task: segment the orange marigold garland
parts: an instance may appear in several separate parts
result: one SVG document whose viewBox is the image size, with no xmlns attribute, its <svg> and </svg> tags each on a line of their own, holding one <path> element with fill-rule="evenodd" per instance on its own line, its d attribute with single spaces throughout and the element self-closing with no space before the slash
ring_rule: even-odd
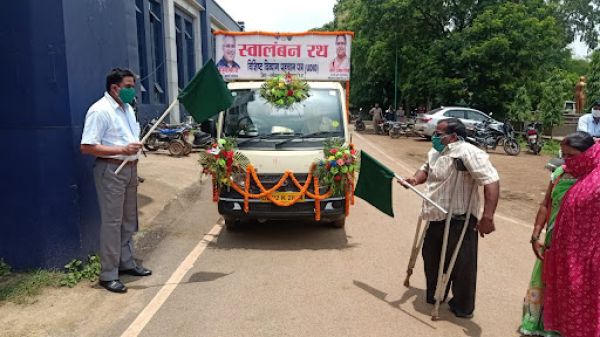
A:
<svg viewBox="0 0 600 337">
<path fill-rule="evenodd" d="M 342 139 L 326 139 L 324 149 L 325 159 L 314 163 L 311 167 L 305 183 L 300 183 L 292 171 L 286 171 L 275 185 L 268 190 L 261 182 L 255 169 L 244 155 L 234 150 L 236 145 L 234 139 L 221 139 L 210 148 L 200 154 L 200 162 L 203 167 L 203 173 L 212 175 L 213 189 L 213 200 L 218 201 L 220 189 L 224 186 L 232 188 L 244 197 L 244 212 L 249 212 L 249 199 L 258 199 L 265 198 L 275 205 L 282 207 L 291 206 L 304 197 L 312 198 L 315 203 L 315 217 L 317 221 L 321 219 L 320 201 L 333 196 L 345 196 L 345 212 L 348 216 L 350 205 L 354 205 L 354 174 L 358 169 L 357 154 L 352 144 L 345 146 Z M 289 178 L 299 191 L 292 201 L 278 201 L 272 196 Z M 242 188 L 234 182 L 233 175 L 245 174 L 244 185 Z M 250 193 L 251 178 L 259 189 L 260 193 Z M 319 194 L 320 186 L 328 186 L 329 190 L 324 194 Z M 314 193 L 309 192 L 309 188 L 312 183 Z"/>
</svg>

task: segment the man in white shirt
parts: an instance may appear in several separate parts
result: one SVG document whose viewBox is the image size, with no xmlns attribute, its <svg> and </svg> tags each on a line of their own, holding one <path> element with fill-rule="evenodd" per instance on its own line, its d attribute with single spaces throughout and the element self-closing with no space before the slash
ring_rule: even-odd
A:
<svg viewBox="0 0 600 337">
<path fill-rule="evenodd" d="M 433 148 L 428 155 L 428 161 L 410 178 L 405 181 L 411 185 L 426 184 L 425 194 L 447 210 L 451 202 L 455 205 L 450 226 L 446 264 L 447 264 L 460 235 L 465 219 L 469 216 L 469 229 L 466 233 L 450 278 L 450 287 L 454 296 L 449 302 L 450 309 L 457 317 L 471 318 L 474 310 L 477 268 L 477 252 L 478 242 L 477 231 L 482 237 L 495 231 L 494 216 L 499 196 L 499 176 L 485 152 L 464 141 L 466 137 L 465 125 L 458 118 L 450 118 L 439 121 L 432 139 Z M 435 303 L 434 295 L 436 290 L 438 273 L 446 215 L 428 203 L 423 203 L 422 218 L 429 223 L 422 250 L 427 284 L 426 301 L 431 304 Z M 479 193 L 475 194 L 472 208 L 468 209 L 471 188 L 475 185 L 484 186 L 484 209 L 479 221 Z M 458 186 L 454 195 L 452 193 L 454 178 L 459 173 L 454 165 L 455 159 L 460 159 L 468 171 L 467 175 L 458 175 Z"/>
<path fill-rule="evenodd" d="M 577 131 L 583 131 L 589 133 L 592 137 L 596 138 L 600 138 L 600 100 L 596 100 L 593 104 L 591 109 L 591 113 L 586 114 L 580 117 L 578 123 Z"/>
<path fill-rule="evenodd" d="M 83 154 L 89 154 L 97 157 L 94 167 L 94 176 L 101 216 L 100 239 L 100 260 L 101 264 L 100 285 L 111 292 L 125 293 L 128 289 L 119 279 L 119 272 L 136 276 L 150 276 L 152 271 L 136 264 L 134 259 L 132 236 L 138 229 L 137 190 L 138 181 L 137 172 L 138 154 L 143 145 L 139 142 L 140 128 L 130 104 L 135 96 L 135 76 L 130 70 L 115 68 L 106 77 L 106 93 L 88 109 L 86 116 L 80 149 Z M 128 162 L 118 175 L 115 171 L 126 158 Z"/>
</svg>

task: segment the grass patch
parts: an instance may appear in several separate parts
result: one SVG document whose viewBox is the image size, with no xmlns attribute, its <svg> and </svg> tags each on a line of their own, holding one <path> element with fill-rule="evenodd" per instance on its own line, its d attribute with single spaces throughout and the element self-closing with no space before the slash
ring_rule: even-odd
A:
<svg viewBox="0 0 600 337">
<path fill-rule="evenodd" d="M 544 145 L 541 151 L 545 154 L 553 157 L 557 157 L 559 155 L 560 147 L 560 142 L 559 142 L 555 140 L 549 140 L 544 143 Z"/>
<path fill-rule="evenodd" d="M 11 273 L 11 267 L 0 258 L 0 304 L 4 301 L 12 302 L 18 304 L 23 304 L 32 303 L 35 296 L 41 295 L 42 290 L 47 287 L 73 287 L 78 284 L 81 280 L 86 279 L 92 282 L 95 281 L 100 273 L 100 263 L 98 255 L 90 255 L 86 263 L 79 260 L 75 259 L 65 265 L 65 271 L 39 269 L 27 272 Z"/>
<path fill-rule="evenodd" d="M 31 303 L 34 297 L 40 294 L 45 287 L 57 287 L 60 285 L 60 281 L 64 274 L 60 272 L 49 270 L 40 270 L 22 273 L 9 273 L 0 277 L 0 301 L 7 301 L 19 304 Z"/>
</svg>

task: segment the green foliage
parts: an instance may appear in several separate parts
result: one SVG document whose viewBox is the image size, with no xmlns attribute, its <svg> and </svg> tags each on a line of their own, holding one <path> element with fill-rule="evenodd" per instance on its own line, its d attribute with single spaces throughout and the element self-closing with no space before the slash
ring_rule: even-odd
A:
<svg viewBox="0 0 600 337">
<path fill-rule="evenodd" d="M 587 43 L 595 43 L 592 22 L 597 10 L 579 1 L 537 0 L 511 1 L 485 0 L 433 1 L 411 0 L 338 0 L 334 10 L 334 21 L 321 28 L 328 30 L 351 30 L 355 32 L 352 49 L 351 105 L 368 109 L 375 101 L 386 107 L 397 91 L 401 103 L 410 108 L 420 105 L 432 107 L 463 102 L 487 112 L 492 111 L 498 116 L 506 115 L 521 86 L 526 88 L 533 108 L 540 104 L 543 89 L 541 85 L 557 67 L 579 76 L 586 63 L 573 60 L 567 46 L 573 40 L 575 31 L 584 36 Z M 394 68 L 396 55 L 398 59 L 397 83 Z M 574 82 L 569 90 L 572 95 Z"/>
<path fill-rule="evenodd" d="M 595 100 L 600 99 L 600 50 L 597 50 L 592 53 L 590 67 L 587 79 L 586 94 L 588 104 L 590 104 Z"/>
<path fill-rule="evenodd" d="M 10 265 L 8 265 L 1 257 L 0 260 L 0 277 L 6 275 L 7 275 L 10 273 L 11 269 Z"/>
<path fill-rule="evenodd" d="M 550 140 L 546 142 L 545 142 L 542 149 L 542 153 L 553 157 L 557 157 L 559 153 L 560 149 L 560 142 L 554 140 Z"/>
<path fill-rule="evenodd" d="M 40 294 L 45 287 L 58 287 L 63 274 L 52 270 L 36 270 L 25 273 L 16 273 L 6 274 L 0 278 L 0 301 L 8 301 L 20 304 L 29 303 L 32 299 L 34 297 Z"/>
<path fill-rule="evenodd" d="M 540 102 L 537 109 L 541 111 L 541 120 L 544 127 L 552 129 L 553 126 L 560 125 L 564 119 L 563 111 L 564 101 L 570 98 L 572 94 L 572 86 L 573 80 L 564 70 L 556 69 L 541 85 L 542 90 Z"/>
<path fill-rule="evenodd" d="M 100 273 L 100 261 L 98 255 L 90 255 L 86 264 L 85 264 L 80 260 L 74 259 L 66 265 L 64 267 L 66 271 L 61 280 L 60 281 L 60 286 L 66 286 L 71 288 L 78 284 L 81 280 L 86 279 L 92 282 L 97 280 Z"/>
<path fill-rule="evenodd" d="M 518 122 L 524 122 L 528 121 L 533 120 L 532 106 L 531 99 L 529 95 L 525 86 L 523 86 L 518 89 L 513 102 L 509 105 L 508 110 L 508 115 L 511 120 Z"/>
</svg>

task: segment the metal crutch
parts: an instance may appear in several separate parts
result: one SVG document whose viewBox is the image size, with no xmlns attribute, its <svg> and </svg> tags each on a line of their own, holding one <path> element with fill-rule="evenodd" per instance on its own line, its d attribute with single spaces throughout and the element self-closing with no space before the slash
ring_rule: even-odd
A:
<svg viewBox="0 0 600 337">
<path fill-rule="evenodd" d="M 406 273 L 406 277 L 404 282 L 404 286 L 408 288 L 410 287 L 410 278 L 413 273 L 413 269 L 414 269 L 419 252 L 423 244 L 425 236 L 429 226 L 429 222 L 426 222 L 425 226 L 422 232 L 421 231 L 422 221 L 423 223 L 422 215 L 419 215 L 417 223 L 417 226 L 413 243 L 413 246 Z"/>
<path fill-rule="evenodd" d="M 439 308 L 440 304 L 444 299 L 446 292 L 446 288 L 464 238 L 466 231 L 468 228 L 473 200 L 474 200 L 474 196 L 477 191 L 477 186 L 474 182 L 469 198 L 468 206 L 466 212 L 465 221 L 460 236 L 449 263 L 446 273 L 443 272 L 448 244 L 449 231 L 451 222 L 454 203 L 451 202 L 449 208 L 445 224 L 442 248 L 441 253 L 440 262 L 438 270 L 438 276 L 435 294 L 435 304 L 431 314 L 433 320 L 435 321 L 439 319 Z M 467 170 L 463 162 L 459 159 L 455 159 L 455 165 L 457 170 L 457 174 L 451 196 L 454 197 L 458 183 L 458 179 L 461 173 L 464 174 Z"/>
<path fill-rule="evenodd" d="M 429 226 L 429 222 L 427 222 L 419 240 L 419 234 L 421 233 L 422 219 L 422 215 L 419 216 L 417 223 L 417 227 L 414 238 L 413 242 L 413 246 L 407 269 L 407 274 L 404 283 L 404 287 L 410 287 L 410 283 L 409 279 L 413 272 L 414 267 L 416 263 L 416 259 L 424 241 L 425 235 Z M 414 187 L 409 184 L 405 183 L 405 179 L 399 175 L 395 174 L 396 179 L 403 183 L 402 185 L 411 190 L 445 214 L 448 214 L 448 211 L 436 203 Z"/>
</svg>

